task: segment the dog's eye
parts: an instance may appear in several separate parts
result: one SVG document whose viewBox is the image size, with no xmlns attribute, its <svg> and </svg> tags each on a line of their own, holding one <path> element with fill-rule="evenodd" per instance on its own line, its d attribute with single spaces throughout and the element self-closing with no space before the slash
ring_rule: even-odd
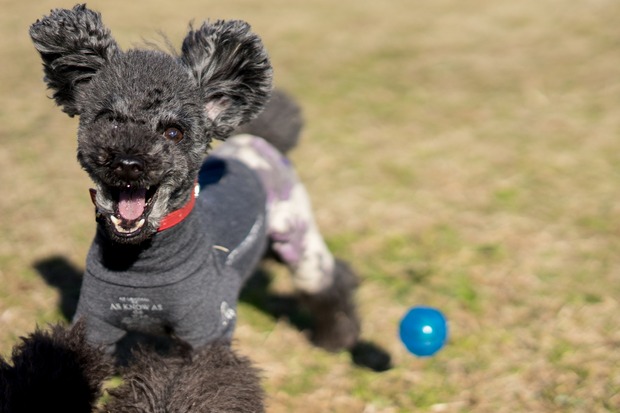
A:
<svg viewBox="0 0 620 413">
<path fill-rule="evenodd" d="M 175 143 L 177 143 L 183 139 L 183 135 L 182 131 L 177 128 L 173 127 L 169 127 L 163 132 L 164 137 L 174 142 Z"/>
</svg>

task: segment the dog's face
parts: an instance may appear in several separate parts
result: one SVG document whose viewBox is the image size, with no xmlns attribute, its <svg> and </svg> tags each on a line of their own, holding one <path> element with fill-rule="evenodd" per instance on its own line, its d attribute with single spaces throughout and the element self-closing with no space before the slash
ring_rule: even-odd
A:
<svg viewBox="0 0 620 413">
<path fill-rule="evenodd" d="M 77 154 L 78 160 L 96 184 L 95 201 L 99 217 L 112 237 L 120 241 L 140 241 L 155 231 L 160 221 L 166 214 L 183 206 L 193 185 L 211 135 L 198 90 L 187 72 L 170 55 L 149 51 L 134 51 L 118 56 L 115 63 L 104 68 L 84 88 L 83 92 L 91 102 L 81 110 Z"/>
<path fill-rule="evenodd" d="M 70 10 L 56 10 L 31 26 L 30 34 L 43 60 L 48 87 L 54 91 L 53 97 L 67 114 L 80 116 L 77 157 L 97 188 L 91 192 L 99 217 L 112 241 L 127 243 L 140 243 L 155 233 L 163 217 L 188 202 L 199 167 L 212 139 L 224 139 L 239 125 L 249 120 L 262 109 L 270 94 L 272 71 L 265 51 L 258 37 L 250 32 L 248 24 L 238 21 L 218 21 L 212 24 L 204 23 L 198 31 L 192 29 L 184 40 L 181 56 L 173 56 L 160 51 L 144 50 L 121 51 L 97 13 L 79 5 Z"/>
</svg>

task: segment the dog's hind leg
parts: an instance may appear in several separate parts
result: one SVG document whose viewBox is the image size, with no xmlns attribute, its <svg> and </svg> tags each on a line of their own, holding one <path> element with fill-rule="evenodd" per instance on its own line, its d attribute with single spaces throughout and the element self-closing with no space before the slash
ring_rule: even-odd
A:
<svg viewBox="0 0 620 413">
<path fill-rule="evenodd" d="M 280 260 L 290 268 L 295 286 L 306 306 L 311 312 L 314 324 L 312 339 L 315 344 L 330 350 L 349 349 L 355 345 L 359 336 L 360 326 L 354 303 L 354 293 L 358 283 L 356 275 L 346 263 L 334 258 L 320 234 L 313 215 L 310 201 L 306 191 L 286 157 L 264 139 L 250 135 L 237 135 L 218 148 L 212 153 L 216 156 L 234 158 L 246 164 L 256 172 L 267 193 L 268 211 L 267 230 L 271 243 L 271 248 Z"/>
<path fill-rule="evenodd" d="M 329 250 L 320 233 L 314 219 L 309 199 L 302 184 L 297 180 L 290 194 L 290 200 L 274 201 L 270 209 L 270 233 L 272 240 L 272 248 L 283 262 L 288 265 L 293 276 L 294 285 L 300 294 L 303 305 L 311 312 L 313 324 L 311 340 L 317 345 L 331 351 L 350 349 L 357 343 L 360 332 L 360 324 L 354 300 L 354 294 L 359 282 L 357 275 L 346 262 L 334 257 Z"/>
</svg>

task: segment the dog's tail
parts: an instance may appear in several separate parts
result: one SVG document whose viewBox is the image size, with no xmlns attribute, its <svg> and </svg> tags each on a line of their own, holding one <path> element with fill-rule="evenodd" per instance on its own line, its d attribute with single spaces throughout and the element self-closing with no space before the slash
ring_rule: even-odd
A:
<svg viewBox="0 0 620 413">
<path fill-rule="evenodd" d="M 84 325 L 78 321 L 71 329 L 57 325 L 46 331 L 38 329 L 27 337 L 22 338 L 22 342 L 14 347 L 10 361 L 0 357 L 0 413 L 25 413 L 51 411 L 59 411 L 75 413 L 91 413 L 100 395 L 103 381 L 110 376 L 112 368 L 106 361 L 103 351 L 86 343 Z"/>
<path fill-rule="evenodd" d="M 246 133 L 261 137 L 266 140 L 274 146 L 281 152 L 285 154 L 295 147 L 299 140 L 303 124 L 301 109 L 292 97 L 280 90 L 275 89 L 272 96 L 265 108 L 257 118 L 250 122 L 239 127 L 236 133 Z"/>
</svg>

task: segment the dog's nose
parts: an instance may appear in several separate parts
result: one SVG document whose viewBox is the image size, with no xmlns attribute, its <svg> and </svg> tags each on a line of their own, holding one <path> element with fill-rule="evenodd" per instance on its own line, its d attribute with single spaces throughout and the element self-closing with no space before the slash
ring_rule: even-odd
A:
<svg viewBox="0 0 620 413">
<path fill-rule="evenodd" d="M 117 177 L 127 182 L 134 181 L 140 178 L 144 171 L 144 162 L 137 158 L 129 156 L 117 156 L 112 165 L 112 168 Z"/>
</svg>

